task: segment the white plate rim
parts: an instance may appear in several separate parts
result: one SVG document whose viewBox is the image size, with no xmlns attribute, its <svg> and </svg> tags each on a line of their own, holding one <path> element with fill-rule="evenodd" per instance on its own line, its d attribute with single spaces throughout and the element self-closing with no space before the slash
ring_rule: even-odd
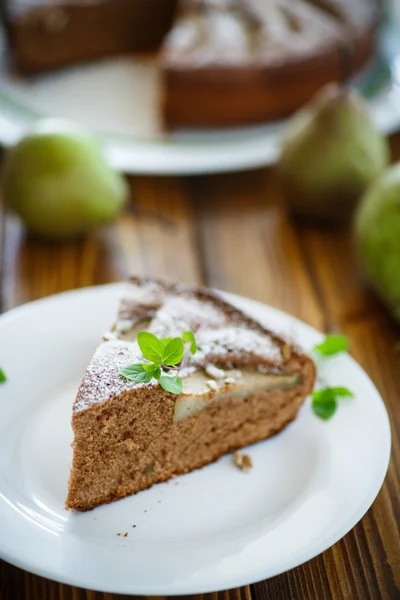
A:
<svg viewBox="0 0 400 600">
<path fill-rule="evenodd" d="M 130 585 L 120 585 L 116 582 L 108 588 L 97 587 L 94 581 L 89 586 L 87 581 L 78 577 L 72 578 L 50 570 L 44 566 L 34 569 L 29 561 L 20 559 L 16 553 L 9 553 L 0 546 L 1 558 L 13 565 L 32 573 L 64 584 L 107 593 L 146 595 L 183 595 L 216 592 L 252 584 L 277 576 L 301 565 L 311 560 L 332 546 L 345 536 L 362 518 L 371 506 L 379 493 L 386 476 L 391 454 L 391 432 L 389 418 L 383 401 L 376 387 L 365 372 L 351 356 L 347 355 L 346 359 L 351 362 L 351 366 L 367 377 L 376 394 L 383 420 L 382 424 L 385 429 L 385 436 L 382 440 L 384 446 L 381 450 L 381 465 L 380 476 L 376 478 L 368 493 L 363 499 L 359 506 L 342 524 L 333 536 L 327 536 L 311 545 L 304 560 L 289 562 L 281 569 L 266 577 L 264 572 L 256 572 L 252 574 L 251 579 L 247 582 L 239 575 L 231 577 L 217 588 L 197 585 L 190 588 L 178 589 L 162 594 L 159 587 Z M 0 316 L 0 330 L 4 322 L 8 323 L 38 309 L 47 304 L 69 296 L 84 295 L 89 292 L 103 292 L 115 290 L 115 294 L 120 294 L 124 284 L 120 283 L 113 283 L 103 285 L 80 288 L 51 295 L 19 306 L 8 311 Z M 291 322 L 296 323 L 323 337 L 317 330 L 306 323 L 276 308 L 255 300 L 234 294 L 216 290 L 226 296 L 228 300 L 244 301 L 267 308 L 271 315 L 275 314 L 285 318 L 289 317 Z"/>
</svg>

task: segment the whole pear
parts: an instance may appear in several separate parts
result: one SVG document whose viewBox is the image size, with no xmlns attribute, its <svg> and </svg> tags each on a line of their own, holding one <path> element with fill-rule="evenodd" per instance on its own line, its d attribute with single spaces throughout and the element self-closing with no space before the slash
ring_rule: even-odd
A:
<svg viewBox="0 0 400 600">
<path fill-rule="evenodd" d="M 287 133 L 284 139 L 278 167 L 287 206 L 294 216 L 304 220 L 335 224 L 349 219 L 357 201 L 363 193 L 388 164 L 389 151 L 386 139 L 375 127 L 361 98 L 354 92 L 332 85 L 323 88 L 306 107 L 299 111 L 289 123 Z"/>
<path fill-rule="evenodd" d="M 4 171 L 4 198 L 7 205 L 20 216 L 29 231 L 38 236 L 52 240 L 61 240 L 82 235 L 97 227 L 114 219 L 121 210 L 127 198 L 128 192 L 127 184 L 123 176 L 109 166 L 95 138 L 73 126 L 49 127 L 44 124 L 21 139 L 6 155 Z"/>
<path fill-rule="evenodd" d="M 386 171 L 371 187 L 362 199 L 356 211 L 354 225 L 355 245 L 359 262 L 366 279 L 392 311 L 396 318 L 400 320 L 400 162 Z"/>
</svg>

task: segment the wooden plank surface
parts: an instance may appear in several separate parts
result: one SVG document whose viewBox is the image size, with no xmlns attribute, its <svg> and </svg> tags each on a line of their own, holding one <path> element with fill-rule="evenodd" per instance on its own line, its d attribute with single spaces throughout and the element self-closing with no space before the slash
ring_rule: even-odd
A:
<svg viewBox="0 0 400 600">
<path fill-rule="evenodd" d="M 398 534 L 400 522 L 400 382 L 399 378 L 400 358 L 395 346 L 400 341 L 399 330 L 378 302 L 365 290 L 352 257 L 350 231 L 327 232 L 316 229 L 295 227 L 287 218 L 281 201 L 279 185 L 272 170 L 258 170 L 248 173 L 192 178 L 136 177 L 131 179 L 131 204 L 115 225 L 81 242 L 58 245 L 45 244 L 27 239 L 17 220 L 7 215 L 2 237 L 1 299 L 4 309 L 59 291 L 124 279 L 130 272 L 154 275 L 192 283 L 201 283 L 252 297 L 287 311 L 321 329 L 342 330 L 351 338 L 353 354 L 372 377 L 386 402 L 392 423 L 393 439 L 392 459 L 387 479 L 374 505 L 358 525 L 341 541 L 320 556 L 289 572 L 264 582 L 227 592 L 196 597 L 211 600 L 294 600 L 391 599 L 400 598 L 400 539 Z M 42 579 L 2 562 L 0 566 L 0 600 L 118 600 L 127 597 L 81 590 Z M 400 136 L 394 140 L 395 155 L 400 156 Z"/>
</svg>

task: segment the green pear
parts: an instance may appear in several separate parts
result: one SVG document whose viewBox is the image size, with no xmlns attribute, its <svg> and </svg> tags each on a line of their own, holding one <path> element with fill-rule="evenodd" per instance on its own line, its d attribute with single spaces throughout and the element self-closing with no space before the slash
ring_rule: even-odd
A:
<svg viewBox="0 0 400 600">
<path fill-rule="evenodd" d="M 127 183 L 121 174 L 114 171 L 108 164 L 96 140 L 90 135 L 72 126 L 52 127 L 45 123 L 21 139 L 6 155 L 4 171 L 4 198 L 7 206 L 20 216 L 29 231 L 38 236 L 52 240 L 60 240 L 80 236 L 114 219 L 124 206 L 128 193 Z"/>
<path fill-rule="evenodd" d="M 301 219 L 334 224 L 347 220 L 352 213 L 357 201 L 370 184 L 387 167 L 389 154 L 387 140 L 375 127 L 361 98 L 354 92 L 339 88 L 335 85 L 330 85 L 323 88 L 306 107 L 296 114 L 289 123 L 287 133 L 284 139 L 278 167 L 287 206 L 292 214 Z"/>
<path fill-rule="evenodd" d="M 392 311 L 396 318 L 400 320 L 400 162 L 386 171 L 371 187 L 362 199 L 356 211 L 354 228 L 355 244 L 359 262 L 366 279 Z"/>
</svg>

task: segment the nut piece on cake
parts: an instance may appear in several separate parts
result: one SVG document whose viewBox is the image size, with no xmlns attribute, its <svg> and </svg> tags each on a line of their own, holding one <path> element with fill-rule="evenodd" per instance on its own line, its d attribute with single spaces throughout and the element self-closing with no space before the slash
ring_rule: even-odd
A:
<svg viewBox="0 0 400 600">
<path fill-rule="evenodd" d="M 160 482 L 210 463 L 225 454 L 274 435 L 294 419 L 305 398 L 314 386 L 315 366 L 312 360 L 293 346 L 288 353 L 286 342 L 216 294 L 208 290 L 142 278 L 132 278 L 121 304 L 117 321 L 110 336 L 98 348 L 84 376 L 73 407 L 72 423 L 74 432 L 73 459 L 66 508 L 84 511 L 140 491 Z M 145 329 L 160 338 L 180 337 L 184 331 L 195 331 L 197 351 L 188 357 L 179 375 L 182 380 L 182 392 L 178 394 L 166 392 L 154 378 L 146 383 L 132 382 L 120 375 L 121 368 L 144 361 L 136 339 L 139 332 Z"/>
</svg>

